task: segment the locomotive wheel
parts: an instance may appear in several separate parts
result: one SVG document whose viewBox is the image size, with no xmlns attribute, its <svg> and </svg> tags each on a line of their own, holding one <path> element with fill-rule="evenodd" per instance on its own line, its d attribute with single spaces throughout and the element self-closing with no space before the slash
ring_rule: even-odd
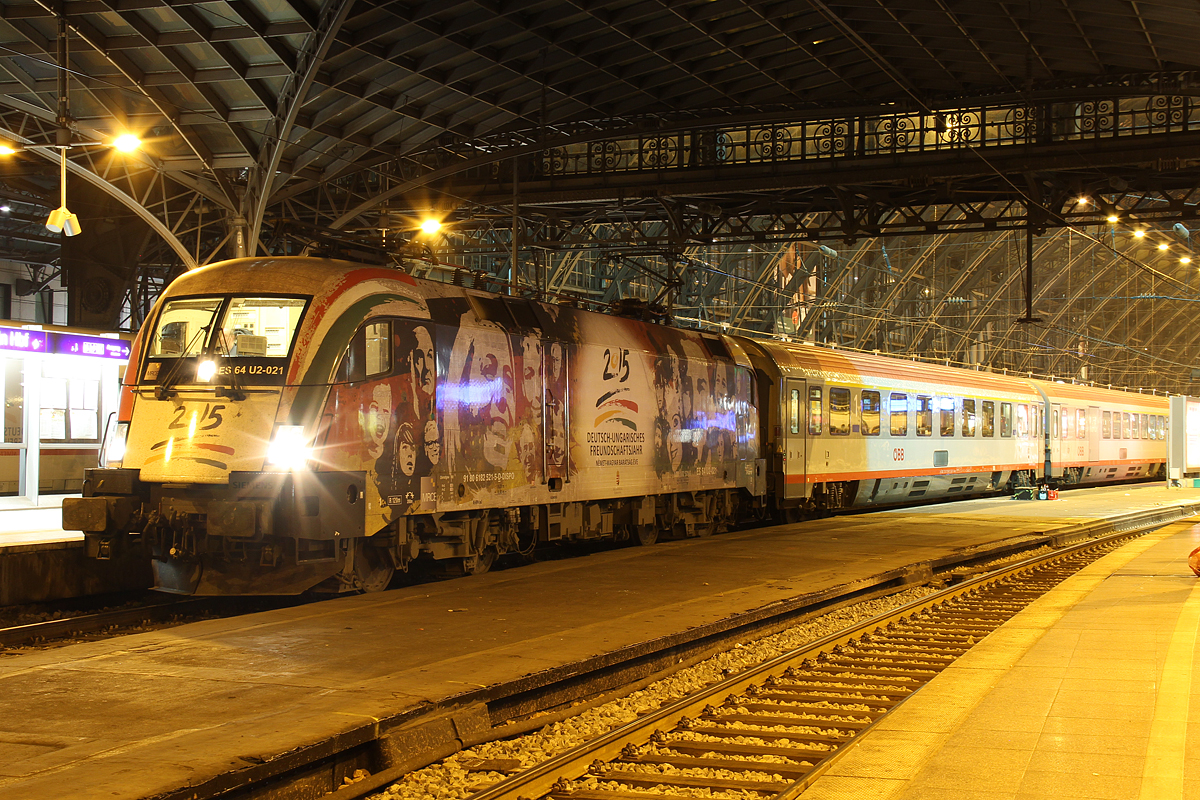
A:
<svg viewBox="0 0 1200 800">
<path fill-rule="evenodd" d="M 634 534 L 633 539 L 635 543 L 641 546 L 649 546 L 655 544 L 658 539 L 658 531 L 657 526 L 650 524 L 645 525 L 630 525 Z"/>
<path fill-rule="evenodd" d="M 474 575 L 483 574 L 489 571 L 495 561 L 498 553 L 494 547 L 488 547 L 482 552 L 472 556 L 466 557 L 461 560 L 461 565 L 464 575 Z"/>
<path fill-rule="evenodd" d="M 371 593 L 386 590 L 394 574 L 394 568 L 389 562 L 385 554 L 375 547 L 359 542 L 354 554 L 354 568 L 359 590 L 365 593 Z"/>
</svg>

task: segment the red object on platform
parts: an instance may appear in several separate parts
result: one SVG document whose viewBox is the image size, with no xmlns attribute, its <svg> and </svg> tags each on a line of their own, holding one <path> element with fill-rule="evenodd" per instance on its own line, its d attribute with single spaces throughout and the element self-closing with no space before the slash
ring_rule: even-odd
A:
<svg viewBox="0 0 1200 800">
<path fill-rule="evenodd" d="M 1189 566 L 1196 575 L 1200 577 L 1200 547 L 1198 547 L 1192 551 L 1189 556 L 1188 561 Z"/>
</svg>

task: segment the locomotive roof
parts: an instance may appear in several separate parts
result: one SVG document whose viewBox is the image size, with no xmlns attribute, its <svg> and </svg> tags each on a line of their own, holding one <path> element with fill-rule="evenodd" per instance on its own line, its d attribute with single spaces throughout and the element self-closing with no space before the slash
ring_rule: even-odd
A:
<svg viewBox="0 0 1200 800">
<path fill-rule="evenodd" d="M 189 271 L 175 280 L 169 290 L 171 294 L 191 294 L 264 292 L 274 294 L 304 294 L 319 297 L 328 293 L 351 273 L 365 271 L 394 279 L 416 282 L 402 270 L 368 266 L 351 262 L 311 257 L 293 256 L 289 257 L 258 257 L 234 259 L 215 263 Z"/>
</svg>

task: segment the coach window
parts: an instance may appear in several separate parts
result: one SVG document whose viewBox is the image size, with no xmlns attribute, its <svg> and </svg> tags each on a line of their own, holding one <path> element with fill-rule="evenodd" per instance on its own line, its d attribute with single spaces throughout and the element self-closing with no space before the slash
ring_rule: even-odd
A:
<svg viewBox="0 0 1200 800">
<path fill-rule="evenodd" d="M 1101 419 L 1101 434 L 1103 439 L 1112 439 L 1112 411 L 1103 411 Z"/>
<path fill-rule="evenodd" d="M 1127 440 L 1131 438 L 1132 427 L 1131 425 L 1130 414 L 1127 412 L 1122 412 L 1122 427 L 1123 431 L 1122 438 Z"/>
<path fill-rule="evenodd" d="M 906 436 L 908 431 L 908 406 L 906 393 L 890 393 L 890 431 L 892 436 Z"/>
<path fill-rule="evenodd" d="M 939 416 L 938 424 L 940 436 L 946 437 L 950 437 L 954 435 L 955 425 L 955 399 L 947 397 L 938 397 L 937 401 Z"/>
<path fill-rule="evenodd" d="M 919 436 L 931 436 L 933 428 L 933 398 L 929 396 L 925 396 L 917 395 L 916 424 L 916 434 Z"/>
<path fill-rule="evenodd" d="M 962 404 L 961 425 L 962 423 L 961 435 L 965 437 L 974 437 L 976 434 L 976 401 L 973 399 L 963 399 Z"/>
<path fill-rule="evenodd" d="M 829 391 L 829 434 L 837 436 L 846 436 L 850 434 L 851 402 L 851 393 L 848 388 L 838 387 L 831 387 Z"/>
<path fill-rule="evenodd" d="M 809 435 L 821 435 L 823 425 L 822 410 L 822 389 L 819 387 L 810 387 L 808 391 L 808 431 Z"/>
<path fill-rule="evenodd" d="M 1141 418 L 1141 422 L 1142 438 L 1149 438 L 1148 423 L 1148 415 L 1142 413 Z"/>
<path fill-rule="evenodd" d="M 1086 439 L 1088 435 L 1087 430 L 1087 414 L 1085 409 L 1077 409 L 1077 434 L 1079 439 Z"/>
<path fill-rule="evenodd" d="M 797 389 L 790 390 L 789 411 L 790 432 L 797 435 L 800 431 L 800 391 Z"/>
<path fill-rule="evenodd" d="M 1052 413 L 1051 432 L 1052 438 L 1057 439 L 1060 435 L 1060 413 L 1058 407 L 1054 407 Z"/>
<path fill-rule="evenodd" d="M 880 410 L 881 404 L 879 391 L 863 390 L 861 396 L 861 431 L 864 436 L 878 436 L 880 432 Z"/>
<path fill-rule="evenodd" d="M 1016 433 L 1019 438 L 1024 438 L 1029 435 L 1028 420 L 1028 406 L 1025 404 L 1018 404 L 1016 407 Z"/>
<path fill-rule="evenodd" d="M 1139 416 L 1137 413 L 1130 414 L 1131 424 L 1131 431 L 1129 439 L 1140 439 Z"/>
<path fill-rule="evenodd" d="M 982 434 L 985 437 L 994 437 L 995 433 L 995 405 L 994 401 L 985 401 L 981 402 L 982 418 L 981 422 Z"/>
</svg>

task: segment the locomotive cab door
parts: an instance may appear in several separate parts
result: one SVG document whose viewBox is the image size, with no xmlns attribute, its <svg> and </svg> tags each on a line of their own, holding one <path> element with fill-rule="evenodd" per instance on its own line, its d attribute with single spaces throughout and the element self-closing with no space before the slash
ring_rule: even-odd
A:
<svg viewBox="0 0 1200 800">
<path fill-rule="evenodd" d="M 781 408 L 783 417 L 782 424 L 783 435 L 782 450 L 783 495 L 784 499 L 802 498 L 808 496 L 807 485 L 804 479 L 806 472 L 806 457 L 805 414 L 807 393 L 805 380 L 788 378 L 784 380 L 783 402 Z"/>
</svg>

